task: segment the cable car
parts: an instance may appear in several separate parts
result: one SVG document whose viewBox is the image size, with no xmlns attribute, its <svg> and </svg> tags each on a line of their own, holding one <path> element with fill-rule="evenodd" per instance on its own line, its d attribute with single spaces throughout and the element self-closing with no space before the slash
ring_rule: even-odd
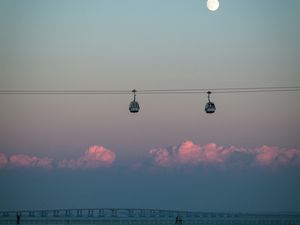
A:
<svg viewBox="0 0 300 225">
<path fill-rule="evenodd" d="M 208 96 L 208 102 L 205 106 L 205 110 L 207 114 L 211 114 L 215 113 L 216 109 L 215 105 L 214 103 L 210 101 L 210 96 L 211 92 L 209 91 L 207 92 Z"/>
<path fill-rule="evenodd" d="M 134 93 L 134 98 L 132 102 L 130 102 L 129 109 L 130 112 L 133 113 L 138 113 L 140 109 L 139 103 L 136 101 L 136 91 L 135 89 L 131 91 Z"/>
</svg>

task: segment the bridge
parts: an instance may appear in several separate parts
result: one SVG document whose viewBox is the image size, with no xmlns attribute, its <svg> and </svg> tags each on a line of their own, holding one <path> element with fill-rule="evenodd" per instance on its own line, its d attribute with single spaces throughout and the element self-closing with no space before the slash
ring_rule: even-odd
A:
<svg viewBox="0 0 300 225">
<path fill-rule="evenodd" d="M 59 209 L 57 210 L 35 210 L 13 211 L 4 211 L 0 212 L 0 225 L 300 225 L 300 213 L 214 213 L 202 212 L 180 211 L 168 210 L 146 209 Z"/>
</svg>

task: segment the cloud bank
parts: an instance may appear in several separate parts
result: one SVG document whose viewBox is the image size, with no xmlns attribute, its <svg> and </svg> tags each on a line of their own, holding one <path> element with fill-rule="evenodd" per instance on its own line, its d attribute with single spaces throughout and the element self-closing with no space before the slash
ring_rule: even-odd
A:
<svg viewBox="0 0 300 225">
<path fill-rule="evenodd" d="M 23 154 L 15 154 L 8 157 L 4 154 L 0 152 L 0 168 L 8 167 L 15 168 L 40 168 L 49 169 L 54 167 L 63 168 L 69 168 L 73 169 L 82 168 L 96 168 L 106 166 L 110 166 L 114 163 L 116 156 L 114 152 L 102 146 L 98 146 L 94 145 L 87 149 L 81 157 L 77 159 L 66 160 L 61 160 L 57 162 L 50 158 L 46 157 L 40 158 L 40 157 Z"/>
<path fill-rule="evenodd" d="M 62 168 L 69 168 L 73 169 L 80 168 L 96 168 L 104 166 L 111 166 L 115 160 L 116 156 L 116 154 L 112 151 L 102 146 L 97 146 L 95 145 L 86 150 L 83 156 L 78 159 L 65 160 L 61 160 L 59 163 L 59 167 Z"/>
<path fill-rule="evenodd" d="M 0 153 L 0 168 L 7 167 L 5 166 L 15 167 L 19 167 L 26 168 L 24 167 L 31 168 L 52 168 L 52 162 L 53 160 L 47 157 L 41 158 L 40 158 L 36 156 L 32 156 L 21 154 L 17 154 L 9 156 L 11 157 L 6 157 L 6 155 L 2 153 Z"/>
<path fill-rule="evenodd" d="M 254 148 L 237 147 L 233 146 L 227 147 L 219 146 L 214 143 L 203 145 L 196 144 L 191 141 L 185 141 L 179 145 L 167 148 L 156 148 L 149 150 L 148 161 L 157 167 L 199 166 L 214 165 L 224 167 L 258 167 L 263 168 L 268 167 L 272 167 L 300 165 L 300 149 L 290 149 L 268 146 L 265 145 L 260 147 Z M 51 168 L 66 169 L 90 169 L 104 167 L 109 167 L 113 165 L 117 156 L 114 151 L 108 149 L 103 146 L 93 145 L 86 150 L 80 158 L 72 159 L 62 159 L 56 161 L 48 157 L 41 157 L 23 154 L 15 154 L 8 157 L 4 154 L 0 152 L 0 168 L 10 167 L 11 168 L 42 168 L 47 169 Z M 143 158 L 138 164 L 138 168 L 143 167 Z"/>
<path fill-rule="evenodd" d="M 179 145 L 169 148 L 157 148 L 149 150 L 149 155 L 153 160 L 155 165 L 162 167 L 168 167 L 182 165 L 226 165 L 253 166 L 275 166 L 296 165 L 300 165 L 300 149 L 285 149 L 277 147 L 263 146 L 256 148 L 246 148 L 242 147 L 240 148 L 233 146 L 227 147 L 219 146 L 213 142 L 203 146 L 195 144 L 191 141 L 186 141 Z"/>
<path fill-rule="evenodd" d="M 52 168 L 52 162 L 53 160 L 47 157 L 43 158 L 40 158 L 36 156 L 32 156 L 20 154 L 16 154 L 18 155 L 13 155 L 9 157 L 9 164 L 14 167 L 23 167 L 42 168 Z"/>
</svg>

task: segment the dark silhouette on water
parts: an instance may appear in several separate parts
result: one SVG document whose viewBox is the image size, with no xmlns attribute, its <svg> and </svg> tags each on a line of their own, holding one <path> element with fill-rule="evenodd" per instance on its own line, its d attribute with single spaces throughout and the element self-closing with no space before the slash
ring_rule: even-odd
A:
<svg viewBox="0 0 300 225">
<path fill-rule="evenodd" d="M 16 219 L 16 224 L 19 225 L 20 223 L 20 215 L 17 214 Z"/>
<path fill-rule="evenodd" d="M 182 225 L 183 223 L 182 224 L 183 221 L 181 217 L 179 216 L 176 217 L 175 225 Z"/>
</svg>

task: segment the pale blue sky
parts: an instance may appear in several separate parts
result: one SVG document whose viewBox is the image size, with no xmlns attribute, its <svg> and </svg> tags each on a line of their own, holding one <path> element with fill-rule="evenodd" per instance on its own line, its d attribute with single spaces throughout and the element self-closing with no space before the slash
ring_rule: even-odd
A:
<svg viewBox="0 0 300 225">
<path fill-rule="evenodd" d="M 119 89 L 123 90 L 142 89 L 211 88 L 277 86 L 300 86 L 300 2 L 296 0 L 222 0 L 219 11 L 213 12 L 208 11 L 204 0 L 0 0 L 0 90 L 30 90 Z M 235 146 L 247 148 L 255 148 L 265 145 L 291 149 L 300 149 L 300 121 L 299 92 L 291 93 L 213 94 L 212 98 L 217 105 L 217 113 L 212 116 L 205 115 L 203 108 L 207 100 L 206 95 L 162 96 L 137 96 L 142 108 L 138 115 L 129 115 L 128 106 L 132 96 L 0 96 L 0 152 L 8 156 L 15 154 L 27 154 L 53 158 L 57 160 L 79 157 L 90 145 L 102 145 L 116 152 L 117 159 L 113 168 L 98 169 L 106 183 L 106 191 L 111 186 L 120 186 L 125 175 L 117 175 L 122 169 L 131 174 L 130 166 L 135 162 L 149 163 L 148 151 L 153 148 L 162 148 L 178 145 L 187 140 L 203 145 L 212 142 L 222 146 Z M 248 177 L 225 172 L 208 171 L 204 174 L 199 166 L 190 171 L 191 175 L 185 178 L 186 172 L 172 170 L 138 173 L 128 177 L 131 184 L 123 188 L 124 193 L 137 192 L 142 202 L 128 203 L 130 198 L 117 198 L 115 193 L 106 194 L 98 193 L 87 184 L 101 189 L 101 181 L 95 181 L 97 170 L 88 176 L 82 171 L 61 171 L 57 169 L 37 173 L 30 169 L 23 171 L 0 167 L 0 180 L 6 185 L 0 187 L 0 197 L 6 200 L 0 202 L 0 209 L 25 207 L 73 207 L 71 193 L 56 204 L 50 197 L 56 193 L 62 193 L 66 176 L 77 177 L 72 194 L 89 192 L 100 198 L 104 198 L 113 206 L 184 208 L 199 210 L 256 210 L 254 200 L 265 196 L 257 210 L 300 210 L 299 174 L 292 168 L 273 171 L 247 170 Z M 48 188 L 43 203 L 29 202 L 36 189 Z M 163 181 L 160 197 L 170 189 L 175 188 L 163 204 L 153 199 L 159 188 Z M 18 196 L 24 202 L 19 206 L 15 196 L 28 177 L 26 197 Z M 231 206 L 218 204 L 219 200 L 229 201 L 239 189 L 244 190 Z M 174 206 L 176 197 L 182 192 L 182 187 L 189 190 L 186 197 L 181 196 L 182 206 Z M 80 197 L 75 205 L 89 207 L 87 199 Z M 179 179 L 185 179 L 186 184 L 176 188 L 176 175 Z M 37 183 L 31 180 L 47 179 L 46 175 L 54 182 Z M 251 190 L 249 183 L 265 188 Z M 153 183 L 154 192 L 147 188 L 147 182 Z M 89 201 L 92 207 L 97 206 L 97 200 Z M 279 187 L 273 194 L 268 191 L 275 186 Z M 253 202 L 243 208 L 242 204 L 248 200 Z M 218 191 L 220 198 L 214 198 L 214 191 Z M 204 198 L 207 204 L 196 204 Z M 141 178 L 145 185 L 136 185 Z M 201 188 L 204 180 L 206 187 L 199 193 Z M 57 190 L 50 187 L 55 182 Z M 115 187 L 116 192 L 123 191 Z M 148 193 L 142 198 L 142 192 Z"/>
</svg>

